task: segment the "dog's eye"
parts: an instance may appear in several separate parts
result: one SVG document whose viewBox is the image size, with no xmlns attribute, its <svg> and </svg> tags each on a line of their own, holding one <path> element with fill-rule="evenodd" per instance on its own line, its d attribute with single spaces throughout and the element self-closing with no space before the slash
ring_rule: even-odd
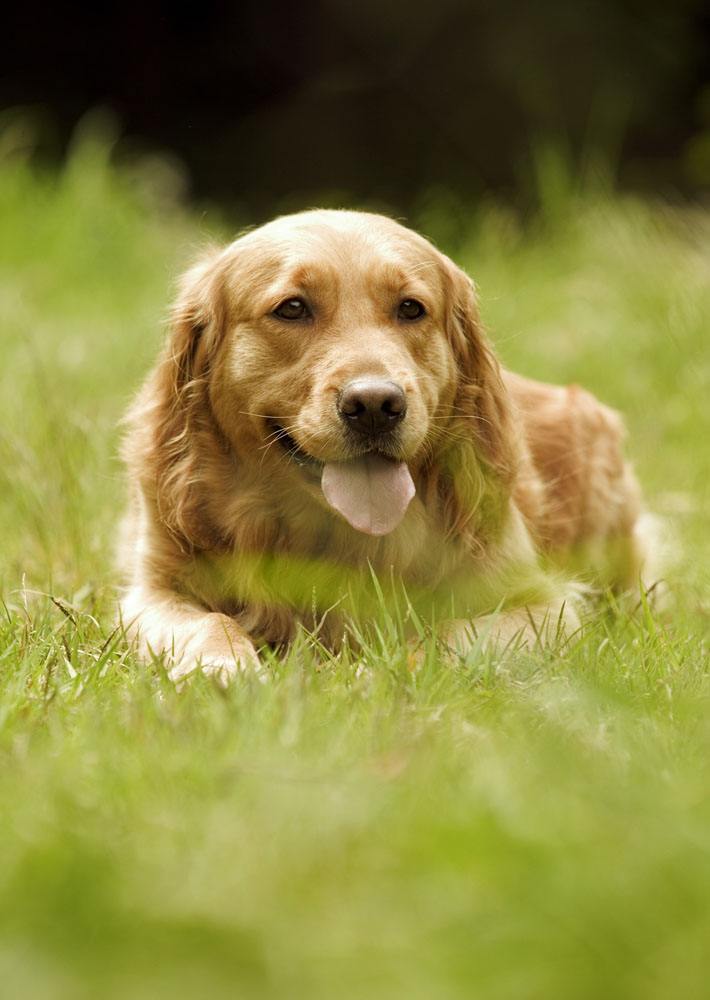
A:
<svg viewBox="0 0 710 1000">
<path fill-rule="evenodd" d="M 398 311 L 398 318 L 407 321 L 411 321 L 416 320 L 424 316 L 426 311 L 422 303 L 414 299 L 405 299 L 399 304 Z"/>
<path fill-rule="evenodd" d="M 285 300 L 278 305 L 273 311 L 273 315 L 283 320 L 292 321 L 302 320 L 310 317 L 311 313 L 307 305 L 302 299 L 294 297 Z"/>
</svg>

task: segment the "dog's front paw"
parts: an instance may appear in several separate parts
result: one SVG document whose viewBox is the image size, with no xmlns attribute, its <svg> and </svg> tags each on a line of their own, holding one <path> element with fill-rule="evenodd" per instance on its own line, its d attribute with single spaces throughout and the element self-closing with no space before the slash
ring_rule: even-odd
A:
<svg viewBox="0 0 710 1000">
<path fill-rule="evenodd" d="M 225 687 L 237 676 L 246 674 L 254 676 L 262 682 L 266 681 L 266 674 L 255 648 L 247 637 L 229 638 L 225 637 L 221 642 L 199 643 L 195 641 L 188 643 L 181 657 L 174 661 L 168 672 L 171 680 L 179 684 L 198 671 L 215 679 L 220 686 Z"/>
</svg>

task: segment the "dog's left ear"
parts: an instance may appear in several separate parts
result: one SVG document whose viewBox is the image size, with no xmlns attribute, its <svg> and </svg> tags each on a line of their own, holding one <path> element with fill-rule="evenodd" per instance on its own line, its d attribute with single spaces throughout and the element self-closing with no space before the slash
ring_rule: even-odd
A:
<svg viewBox="0 0 710 1000">
<path fill-rule="evenodd" d="M 511 400 L 497 359 L 482 329 L 473 283 L 449 258 L 444 258 L 447 301 L 447 333 L 457 365 L 457 385 L 452 412 L 453 424 L 456 430 L 438 468 L 439 490 L 447 532 L 468 537 L 470 543 L 479 546 L 495 535 L 502 524 L 519 463 L 520 446 L 515 436 Z"/>
<path fill-rule="evenodd" d="M 518 449 L 514 438 L 510 396 L 502 377 L 500 365 L 484 332 L 480 320 L 474 285 L 470 278 L 451 261 L 446 258 L 449 286 L 448 333 L 458 367 L 458 385 L 454 404 L 456 413 L 473 439 L 479 459 L 504 482 L 508 482 L 516 469 Z"/>
</svg>

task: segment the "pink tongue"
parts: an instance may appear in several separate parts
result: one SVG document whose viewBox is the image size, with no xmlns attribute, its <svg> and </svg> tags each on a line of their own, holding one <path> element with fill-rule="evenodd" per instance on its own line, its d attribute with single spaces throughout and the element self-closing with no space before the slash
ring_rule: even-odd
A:
<svg viewBox="0 0 710 1000">
<path fill-rule="evenodd" d="M 415 487 L 406 463 L 393 461 L 378 455 L 371 454 L 352 461 L 327 463 L 323 469 L 321 486 L 326 500 L 337 511 L 356 529 L 365 533 L 378 536 L 388 534 L 400 523 L 415 492 Z"/>
</svg>

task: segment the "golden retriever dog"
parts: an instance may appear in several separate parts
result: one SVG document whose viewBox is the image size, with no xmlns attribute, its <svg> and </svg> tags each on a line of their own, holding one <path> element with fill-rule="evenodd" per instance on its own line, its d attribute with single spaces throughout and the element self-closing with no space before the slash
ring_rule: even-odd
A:
<svg viewBox="0 0 710 1000">
<path fill-rule="evenodd" d="M 133 491 L 120 554 L 129 581 L 121 605 L 121 620 L 146 657 L 162 655 L 175 679 L 200 667 L 223 678 L 245 668 L 260 669 L 258 647 L 288 644 L 300 626 L 317 630 L 322 641 L 336 648 L 347 630 L 348 617 L 370 607 L 380 579 L 406 589 L 422 607 L 431 607 L 442 639 L 462 653 L 475 641 L 536 643 L 578 628 L 582 595 L 590 588 L 637 589 L 645 557 L 641 535 L 639 488 L 620 448 L 624 430 L 619 416 L 581 388 L 543 385 L 502 369 L 481 327 L 472 280 L 424 238 L 389 218 L 360 212 L 316 210 L 278 219 L 207 255 L 182 281 L 165 348 L 128 414 L 124 454 Z"/>
</svg>

